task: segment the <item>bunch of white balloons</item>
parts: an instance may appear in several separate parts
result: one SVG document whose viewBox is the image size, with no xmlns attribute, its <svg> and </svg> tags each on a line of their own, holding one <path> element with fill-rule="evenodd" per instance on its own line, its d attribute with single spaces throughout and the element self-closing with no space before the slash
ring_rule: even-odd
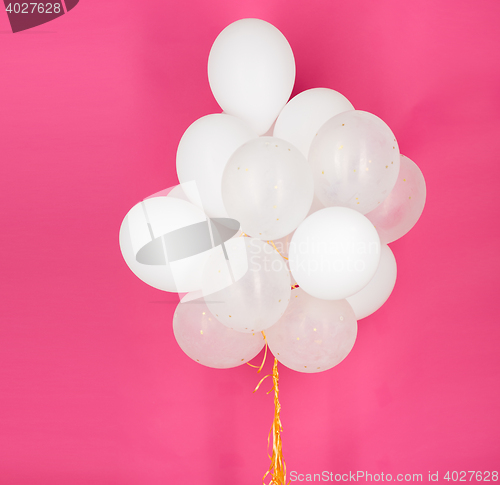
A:
<svg viewBox="0 0 500 485">
<path fill-rule="evenodd" d="M 376 115 L 355 109 L 343 95 L 329 88 L 308 89 L 289 100 L 295 80 L 295 60 L 289 44 L 280 31 L 266 21 L 245 18 L 231 24 L 220 33 L 212 47 L 208 62 L 209 86 L 224 113 L 207 115 L 194 122 L 183 135 L 177 151 L 177 172 L 185 199 L 160 195 L 139 203 L 127 214 L 120 232 L 120 243 L 126 263 L 145 282 L 166 291 L 188 292 L 176 309 L 173 321 L 175 338 L 186 354 L 201 364 L 217 368 L 228 368 L 243 364 L 257 355 L 265 344 L 264 336 L 274 356 L 284 365 L 297 371 L 310 373 L 328 370 L 343 360 L 354 346 L 358 320 L 372 314 L 388 299 L 396 282 L 396 261 L 388 244 L 409 232 L 423 211 L 427 189 L 420 169 L 409 159 L 400 155 L 398 143 L 390 128 Z M 212 220 L 238 220 L 242 231 L 215 243 L 203 246 L 201 233 L 190 232 L 201 250 L 188 250 L 194 243 L 186 239 L 184 252 L 167 250 L 165 235 Z"/>
</svg>

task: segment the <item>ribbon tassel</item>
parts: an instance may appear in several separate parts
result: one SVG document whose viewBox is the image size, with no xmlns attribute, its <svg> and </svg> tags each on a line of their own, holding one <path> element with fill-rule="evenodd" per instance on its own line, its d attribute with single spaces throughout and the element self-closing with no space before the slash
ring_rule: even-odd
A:
<svg viewBox="0 0 500 485">
<path fill-rule="evenodd" d="M 268 475 L 271 474 L 271 480 L 268 485 L 286 485 L 286 466 L 283 458 L 281 434 L 283 430 L 280 417 L 281 406 L 279 400 L 279 384 L 278 361 L 275 357 L 273 368 L 273 372 L 263 377 L 258 384 L 253 392 L 257 391 L 264 380 L 271 376 L 273 381 L 273 386 L 268 393 L 274 391 L 274 419 L 268 437 L 268 451 L 271 437 L 273 441 L 272 456 L 268 455 L 271 461 L 271 465 L 263 477 L 263 484 L 266 485 L 265 480 Z"/>
<path fill-rule="evenodd" d="M 271 464 L 263 479 L 263 484 L 267 475 L 271 474 L 271 480 L 268 485 L 286 485 L 286 466 L 283 458 L 282 447 L 281 432 L 283 431 L 280 416 L 281 406 L 279 400 L 279 384 L 278 361 L 275 357 L 273 368 L 272 379 L 273 377 L 273 387 L 270 392 L 274 389 L 274 401 L 275 409 L 273 423 L 268 438 L 268 449 L 271 433 L 273 437 L 273 449 L 271 458 Z"/>
</svg>

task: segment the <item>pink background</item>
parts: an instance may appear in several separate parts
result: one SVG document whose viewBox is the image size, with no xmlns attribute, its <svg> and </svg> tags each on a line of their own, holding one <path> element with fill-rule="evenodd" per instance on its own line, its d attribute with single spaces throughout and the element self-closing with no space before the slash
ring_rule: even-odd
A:
<svg viewBox="0 0 500 485">
<path fill-rule="evenodd" d="M 360 322 L 358 340 L 350 356 L 335 369 L 316 375 L 299 374 L 281 367 L 281 393 L 284 449 L 288 470 L 303 473 L 366 471 L 373 473 L 421 473 L 500 469 L 499 362 L 499 217 L 500 3 L 496 0 L 236 1 L 82 1 L 71 13 L 25 33 L 11 34 L 6 14 L 0 11 L 0 134 L 1 186 L 0 463 L 0 484 L 55 485 L 258 484 L 268 465 L 266 444 L 273 413 L 272 396 L 264 394 L 270 384 L 251 394 L 260 376 L 248 366 L 222 372 L 202 367 L 185 356 L 174 341 L 171 322 L 177 297 L 147 287 L 128 270 L 119 253 L 118 232 L 122 217 L 140 199 L 176 183 L 175 152 L 182 133 L 195 119 L 218 110 L 207 83 L 206 61 L 213 39 L 227 24 L 240 18 L 257 16 L 274 24 L 286 35 L 295 53 L 298 74 L 294 94 L 311 87 L 331 87 L 346 95 L 357 108 L 376 113 L 392 127 L 403 152 L 420 166 L 427 180 L 428 204 L 416 228 L 392 245 L 400 270 L 392 299 L 375 315 Z"/>
</svg>

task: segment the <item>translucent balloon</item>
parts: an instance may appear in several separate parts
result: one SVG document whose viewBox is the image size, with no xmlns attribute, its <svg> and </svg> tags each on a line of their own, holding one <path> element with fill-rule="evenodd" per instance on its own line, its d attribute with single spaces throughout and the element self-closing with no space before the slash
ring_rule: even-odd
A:
<svg viewBox="0 0 500 485">
<path fill-rule="evenodd" d="M 214 249 L 205 267 L 203 278 L 203 287 L 204 297 L 208 307 L 218 320 L 226 326 L 238 331 L 252 333 L 267 329 L 277 321 L 283 314 L 288 304 L 291 290 L 291 284 L 289 272 L 283 259 L 270 245 L 258 239 L 243 237 L 227 241 L 224 245 Z"/>
<path fill-rule="evenodd" d="M 285 106 L 277 118 L 273 136 L 287 140 L 299 149 L 307 159 L 309 151 L 311 143 L 323 124 L 331 118 L 345 111 L 354 109 L 353 105 L 341 94 L 331 89 L 325 88 L 314 88 L 302 92 L 290 100 Z"/>
<path fill-rule="evenodd" d="M 203 365 L 214 368 L 229 368 L 239 366 L 254 358 L 261 350 L 265 343 L 263 335 L 259 332 L 252 334 L 234 331 L 221 324 L 210 312 L 202 298 L 184 303 L 179 303 L 175 311 L 173 319 L 173 327 L 174 335 L 180 347 L 189 357 Z"/>
<path fill-rule="evenodd" d="M 354 312 L 346 300 L 330 301 L 315 299 L 300 288 L 292 290 L 292 297 L 288 308 L 284 315 L 276 324 L 266 331 L 266 338 L 270 349 L 275 357 L 284 365 L 296 371 L 308 373 L 315 373 L 330 369 L 341 362 L 349 353 L 353 347 L 357 333 L 357 324 Z"/>
<path fill-rule="evenodd" d="M 208 74 L 210 86 L 216 100 L 225 112 L 243 119 L 260 135 L 268 130 L 289 98 L 295 81 L 295 63 L 293 53 L 286 39 L 278 29 L 263 20 L 255 19 L 242 19 L 231 24 L 220 33 L 211 49 L 208 62 Z"/>
<path fill-rule="evenodd" d="M 190 257 L 169 263 L 164 248 L 160 243 L 157 258 L 145 263 L 138 260 L 137 256 L 140 250 L 153 240 L 179 229 L 208 220 L 202 210 L 189 202 L 172 197 L 153 197 L 136 204 L 125 217 L 120 228 L 119 241 L 121 251 L 126 263 L 135 275 L 152 287 L 169 292 L 187 292 L 201 289 L 201 282 L 202 270 L 209 255 L 207 251 Z"/>
<path fill-rule="evenodd" d="M 376 272 L 380 257 L 380 241 L 376 230 L 368 219 L 357 211 L 342 207 L 328 207 L 312 214 L 297 228 L 290 244 L 289 253 L 289 264 L 293 276 L 302 289 L 314 297 L 327 300 L 340 300 L 357 293 L 369 282 Z"/>
<path fill-rule="evenodd" d="M 178 178 L 181 183 L 195 180 L 198 193 L 189 199 L 196 204 L 200 196 L 204 211 L 211 217 L 228 217 L 223 204 L 221 192 L 221 181 L 224 168 L 227 162 L 236 149 L 253 138 L 257 138 L 257 133 L 241 120 L 233 116 L 225 114 L 212 114 L 203 117 L 191 124 L 182 137 L 179 144 L 176 157 Z"/>
<path fill-rule="evenodd" d="M 401 166 L 396 184 L 386 199 L 375 209 L 365 216 L 372 221 L 375 226 L 382 242 L 389 243 L 398 239 L 410 231 L 422 214 L 426 198 L 426 186 L 424 178 L 418 166 L 407 157 L 401 156 L 400 162 Z"/>
<path fill-rule="evenodd" d="M 355 313 L 357 320 L 367 317 L 379 309 L 387 300 L 392 292 L 396 282 L 397 272 L 397 267 L 395 258 L 392 252 L 388 246 L 384 244 L 381 247 L 381 253 L 380 262 L 374 276 L 366 286 L 356 294 L 346 298 Z"/>
<path fill-rule="evenodd" d="M 250 236 L 265 240 L 277 239 L 291 233 L 307 215 L 312 203 L 314 192 L 314 183 L 309 165 L 301 153 L 290 143 L 274 137 L 260 137 L 245 144 L 234 153 L 225 167 L 222 179 L 222 195 L 225 207 L 230 216 L 240 222 L 242 230 Z"/>
<path fill-rule="evenodd" d="M 400 157 L 398 145 L 390 128 L 379 117 L 367 112 L 352 109 L 332 118 L 322 126 L 311 145 L 308 159 L 312 167 L 315 184 L 315 193 L 325 206 L 338 206 L 349 207 L 365 214 L 373 210 L 389 195 L 395 184 L 399 173 Z"/>
</svg>

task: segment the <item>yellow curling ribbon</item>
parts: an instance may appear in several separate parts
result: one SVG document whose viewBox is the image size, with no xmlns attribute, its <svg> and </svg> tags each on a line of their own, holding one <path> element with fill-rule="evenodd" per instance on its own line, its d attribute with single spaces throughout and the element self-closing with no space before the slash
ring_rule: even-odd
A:
<svg viewBox="0 0 500 485">
<path fill-rule="evenodd" d="M 274 401 L 275 409 L 273 423 L 268 436 L 268 451 L 269 448 L 271 433 L 273 437 L 273 449 L 272 456 L 268 455 L 271 461 L 271 465 L 263 477 L 263 484 L 265 485 L 265 479 L 270 473 L 272 478 L 268 485 L 286 485 L 286 466 L 283 458 L 281 437 L 282 427 L 280 417 L 281 406 L 279 400 L 279 385 L 278 360 L 274 358 L 273 373 L 265 376 L 260 380 L 253 392 L 255 393 L 266 379 L 271 376 L 273 380 L 273 387 L 266 393 L 268 394 L 274 390 Z M 266 360 L 268 346 L 266 337 L 264 332 L 262 331 L 263 336 L 266 341 L 264 358 L 257 372 L 260 373 Z M 250 364 L 252 367 L 257 368 L 257 366 Z"/>
<path fill-rule="evenodd" d="M 280 256 L 281 256 L 286 260 L 288 260 L 288 258 L 281 254 L 281 253 L 277 248 L 275 244 L 272 240 L 266 242 L 270 244 L 271 244 L 276 251 L 277 251 Z"/>
<path fill-rule="evenodd" d="M 259 373 L 261 372 L 263 367 L 266 360 L 268 347 L 266 337 L 264 331 L 261 332 L 265 341 L 265 350 L 263 360 L 260 366 L 256 366 L 247 362 L 248 365 L 254 368 L 256 368 L 258 369 L 257 373 Z"/>
<path fill-rule="evenodd" d="M 273 449 L 272 456 L 268 455 L 271 460 L 271 464 L 268 470 L 263 477 L 263 484 L 265 485 L 265 479 L 270 473 L 272 478 L 268 485 L 286 485 L 286 466 L 283 458 L 282 447 L 281 432 L 283 431 L 280 418 L 280 414 L 281 406 L 279 400 L 279 384 L 278 361 L 275 357 L 273 368 L 273 372 L 261 379 L 254 391 L 257 391 L 264 380 L 268 377 L 272 377 L 273 381 L 273 386 L 268 394 L 274 390 L 274 401 L 275 409 L 273 423 L 268 436 L 268 450 L 269 448 L 271 433 L 273 437 Z"/>
</svg>

